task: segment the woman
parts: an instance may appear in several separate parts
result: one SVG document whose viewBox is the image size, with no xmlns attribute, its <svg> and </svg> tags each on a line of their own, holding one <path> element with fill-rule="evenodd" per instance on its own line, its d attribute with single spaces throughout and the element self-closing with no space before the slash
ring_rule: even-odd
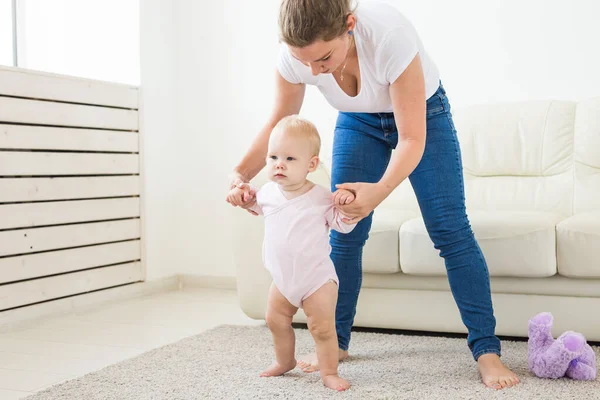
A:
<svg viewBox="0 0 600 400">
<path fill-rule="evenodd" d="M 347 358 L 351 330 L 362 280 L 362 251 L 371 226 L 373 211 L 407 176 L 415 192 L 429 236 L 444 259 L 452 292 L 469 335 L 467 341 L 485 385 L 498 389 L 512 386 L 520 381 L 500 360 L 500 341 L 495 335 L 495 320 L 491 299 L 488 269 L 482 253 L 474 237 L 466 214 L 460 149 L 446 93 L 440 81 L 438 69 L 426 52 L 413 26 L 399 11 L 387 4 L 371 1 L 352 10 L 351 0 L 282 0 L 279 19 L 282 47 L 276 71 L 276 102 L 271 116 L 234 172 L 231 184 L 245 189 L 244 194 L 231 201 L 232 205 L 248 208 L 253 204 L 253 195 L 247 184 L 264 166 L 269 135 L 277 122 L 285 116 L 299 113 L 307 84 L 317 86 L 331 105 L 340 111 L 334 134 L 332 162 L 332 190 L 344 188 L 356 193 L 354 203 L 338 206 L 350 223 L 359 223 L 350 234 L 331 233 L 332 257 L 340 282 L 336 312 L 336 324 L 341 360 Z M 306 371 L 317 370 L 316 357 L 310 355 L 298 364 Z"/>
</svg>

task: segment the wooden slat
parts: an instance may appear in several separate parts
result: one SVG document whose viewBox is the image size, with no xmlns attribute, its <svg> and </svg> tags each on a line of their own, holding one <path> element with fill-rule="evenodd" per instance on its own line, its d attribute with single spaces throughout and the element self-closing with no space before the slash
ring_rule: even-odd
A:
<svg viewBox="0 0 600 400">
<path fill-rule="evenodd" d="M 143 278 L 141 260 L 140 179 L 140 150 L 138 128 L 139 89 L 136 87 L 11 68 L 0 67 L 0 311 L 12 308 L 138 281 Z M 73 177 L 79 175 L 117 175 L 133 176 L 107 176 Z"/>
<path fill-rule="evenodd" d="M 140 223 L 139 219 L 79 224 L 53 227 L 37 228 L 0 232 L 0 256 L 4 256 L 21 254 L 74 247 L 140 238 Z"/>
<path fill-rule="evenodd" d="M 139 240 L 71 249 L 12 257 L 0 258 L 0 284 L 81 270 L 113 264 L 139 260 L 141 256 L 140 244 Z"/>
<path fill-rule="evenodd" d="M 121 154 L 115 153 L 111 154 L 93 153 L 57 153 L 35 152 L 21 152 L 1 151 L 0 156 L 0 176 L 40 176 L 63 175 L 93 175 L 116 174 L 139 174 L 139 158 L 137 154 Z"/>
<path fill-rule="evenodd" d="M 0 179 L 0 202 L 12 202 L 93 198 L 140 195 L 140 176 L 107 176 L 105 177 L 78 177 L 56 178 L 8 178 Z"/>
<path fill-rule="evenodd" d="M 138 109 L 139 91 L 137 87 L 119 84 L 34 71 L 18 68 L 0 67 L 0 95 L 5 95 L 41 99 L 46 99 L 88 104 L 93 104 Z"/>
<path fill-rule="evenodd" d="M 134 132 L 62 128 L 19 125 L 10 125 L 0 124 L 0 149 L 17 149 L 95 151 L 130 152 L 139 152 L 138 134 Z"/>
<path fill-rule="evenodd" d="M 0 205 L 0 229 L 9 229 L 42 226 L 83 222 L 139 217 L 140 213 L 140 202 L 138 197 L 131 198 L 90 200 L 84 200 L 57 202 L 29 203 Z"/>
<path fill-rule="evenodd" d="M 139 261 L 131 263 L 55 276 L 0 286 L 0 310 L 2 310 L 68 296 L 139 281 L 141 277 L 141 270 Z"/>
<path fill-rule="evenodd" d="M 71 126 L 85 128 L 94 128 L 138 131 L 138 112 L 134 110 L 127 110 L 94 106 L 80 105 L 4 97 L 0 97 L 0 122 L 7 123 L 20 123 L 36 125 Z"/>
</svg>

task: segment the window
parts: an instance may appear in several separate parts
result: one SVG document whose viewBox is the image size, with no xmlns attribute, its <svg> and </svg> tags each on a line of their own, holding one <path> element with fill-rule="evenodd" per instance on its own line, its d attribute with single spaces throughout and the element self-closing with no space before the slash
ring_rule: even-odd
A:
<svg viewBox="0 0 600 400">
<path fill-rule="evenodd" d="M 12 11 L 12 0 L 0 0 L 0 65 L 7 66 L 13 66 L 13 34 Z"/>
<path fill-rule="evenodd" d="M 17 36 L 18 62 L 19 67 L 62 74 L 135 85 L 139 85 L 139 0 L 17 0 L 17 18 L 18 32 Z"/>
</svg>

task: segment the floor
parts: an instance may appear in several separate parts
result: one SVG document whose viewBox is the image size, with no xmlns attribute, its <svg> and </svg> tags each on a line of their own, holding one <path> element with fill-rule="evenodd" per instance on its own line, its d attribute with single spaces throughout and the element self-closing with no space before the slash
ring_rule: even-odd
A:
<svg viewBox="0 0 600 400">
<path fill-rule="evenodd" d="M 179 291 L 168 292 L 83 310 L 73 314 L 46 319 L 12 330 L 0 332 L 0 399 L 5 400 L 19 399 L 63 381 L 78 377 L 150 350 L 202 332 L 222 324 L 263 324 L 265 321 L 255 321 L 244 315 L 238 305 L 235 290 L 190 288 Z"/>
</svg>

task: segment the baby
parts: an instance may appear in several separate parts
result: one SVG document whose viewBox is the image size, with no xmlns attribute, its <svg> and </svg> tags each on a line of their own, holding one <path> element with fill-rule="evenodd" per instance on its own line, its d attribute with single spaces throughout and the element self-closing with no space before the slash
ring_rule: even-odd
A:
<svg viewBox="0 0 600 400">
<path fill-rule="evenodd" d="M 250 209 L 265 218 L 265 234 L 263 246 L 263 261 L 273 280 L 269 293 L 266 320 L 273 337 L 276 361 L 262 373 L 262 377 L 279 376 L 295 368 L 295 335 L 291 325 L 293 317 L 301 306 L 307 317 L 308 327 L 315 342 L 321 377 L 325 386 L 340 391 L 348 389 L 351 385 L 338 375 L 338 344 L 335 323 L 335 313 L 339 281 L 330 257 L 329 232 L 330 228 L 343 233 L 349 233 L 355 226 L 344 223 L 343 217 L 335 207 L 332 192 L 307 180 L 308 173 L 316 170 L 319 164 L 320 138 L 315 125 L 295 115 L 282 119 L 275 127 L 270 137 L 266 164 L 270 181 L 256 192 L 256 204 Z M 340 204 L 347 204 L 355 200 L 351 191 L 343 191 L 336 196 Z M 231 190 L 227 199 L 232 203 L 235 196 L 240 196 L 242 189 L 238 187 Z"/>
</svg>

